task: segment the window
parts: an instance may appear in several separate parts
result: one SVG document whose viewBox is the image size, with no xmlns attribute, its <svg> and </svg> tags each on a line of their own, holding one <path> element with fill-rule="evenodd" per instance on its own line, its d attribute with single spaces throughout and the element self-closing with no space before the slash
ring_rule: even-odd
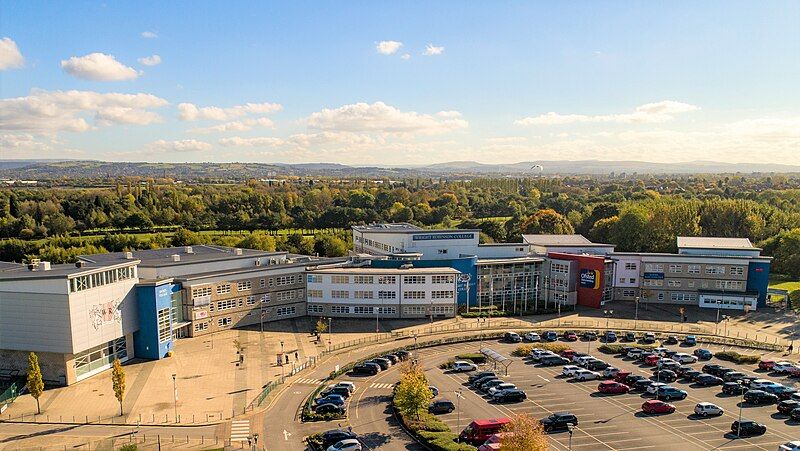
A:
<svg viewBox="0 0 800 451">
<path fill-rule="evenodd" d="M 334 299 L 345 299 L 349 298 L 349 291 L 345 290 L 332 290 L 331 293 L 331 297 Z"/>
<path fill-rule="evenodd" d="M 691 302 L 696 301 L 696 295 L 693 293 L 677 293 L 673 292 L 670 296 L 671 301 L 682 302 Z"/>
<path fill-rule="evenodd" d="M 627 270 L 637 270 L 637 264 L 635 263 L 630 262 L 626 262 L 624 267 L 626 271 Z"/>
<path fill-rule="evenodd" d="M 672 273 L 681 273 L 682 271 L 683 266 L 679 264 L 673 264 L 669 265 L 669 272 Z"/>
<path fill-rule="evenodd" d="M 231 292 L 231 285 L 226 283 L 227 284 L 221 284 L 216 287 L 216 291 L 217 295 L 227 294 Z"/>
<path fill-rule="evenodd" d="M 403 276 L 403 283 L 406 284 L 422 284 L 426 283 L 426 276 Z"/>
<path fill-rule="evenodd" d="M 659 301 L 663 301 L 664 299 L 664 293 L 662 292 L 663 293 L 658 293 L 657 298 Z"/>
<path fill-rule="evenodd" d="M 407 315 L 421 315 L 426 313 L 425 311 L 425 307 L 423 306 L 406 306 L 404 307 L 403 308 L 403 313 Z"/>
<path fill-rule="evenodd" d="M 296 298 L 296 292 L 293 290 L 287 290 L 289 291 L 284 291 L 276 293 L 275 294 L 275 298 L 276 302 L 284 302 L 292 300 Z"/>
<path fill-rule="evenodd" d="M 216 303 L 216 307 L 217 311 L 221 311 L 231 309 L 236 307 L 237 305 L 237 300 L 235 299 L 229 299 L 227 300 L 219 301 Z"/>
<path fill-rule="evenodd" d="M 635 290 L 623 290 L 622 292 L 622 296 L 625 297 L 631 297 L 635 296 Z"/>
<path fill-rule="evenodd" d="M 395 315 L 397 312 L 396 307 L 378 307 L 378 313 L 382 315 Z"/>
<path fill-rule="evenodd" d="M 289 275 L 285 276 L 278 276 L 274 278 L 275 284 L 277 286 L 290 285 L 296 283 L 295 281 L 296 277 L 295 275 Z"/>
<path fill-rule="evenodd" d="M 743 287 L 743 281 L 717 280 L 715 284 L 716 289 L 735 290 L 741 290 Z"/>
<path fill-rule="evenodd" d="M 349 282 L 349 276 L 343 275 L 335 275 L 331 276 L 331 283 L 338 284 L 348 284 Z"/>
<path fill-rule="evenodd" d="M 690 274 L 699 274 L 700 272 L 700 265 L 688 265 L 687 272 Z"/>
<path fill-rule="evenodd" d="M 705 273 L 708 275 L 724 275 L 725 273 L 725 267 L 723 266 L 707 266 L 706 269 Z"/>
<path fill-rule="evenodd" d="M 226 327 L 231 325 L 232 324 L 231 317 L 225 317 L 223 318 L 219 318 L 217 322 L 218 322 L 218 327 Z"/>
<path fill-rule="evenodd" d="M 294 306 L 289 306 L 287 307 L 279 307 L 275 310 L 278 317 L 282 316 L 295 315 L 296 313 L 296 307 Z"/>
<path fill-rule="evenodd" d="M 170 320 L 171 316 L 169 308 L 165 308 L 157 310 L 157 314 L 158 334 L 160 343 L 164 343 L 169 341 L 171 336 L 171 329 Z"/>
<path fill-rule="evenodd" d="M 452 299 L 454 296 L 454 291 L 450 290 L 449 291 L 445 290 L 441 291 L 433 290 L 431 294 L 432 299 Z"/>
<path fill-rule="evenodd" d="M 625 277 L 620 277 L 619 279 L 619 283 L 625 283 L 626 279 Z"/>
<path fill-rule="evenodd" d="M 568 264 L 556 263 L 551 263 L 551 272 L 555 273 L 568 274 L 569 270 L 569 266 Z"/>
<path fill-rule="evenodd" d="M 403 299 L 424 299 L 426 298 L 425 293 L 425 291 L 405 291 L 403 294 Z"/>
<path fill-rule="evenodd" d="M 322 298 L 323 296 L 323 292 L 322 290 L 312 289 L 314 290 L 311 289 L 307 290 L 308 298 Z"/>
<path fill-rule="evenodd" d="M 431 283 L 436 284 L 448 284 L 453 283 L 455 279 L 454 275 L 433 275 L 431 278 Z"/>
<path fill-rule="evenodd" d="M 307 312 L 310 313 L 324 313 L 324 307 L 323 305 L 313 304 L 308 304 L 307 307 Z"/>
<path fill-rule="evenodd" d="M 453 306 L 451 305 L 434 305 L 430 311 L 431 314 L 438 315 L 449 314 L 453 313 Z"/>
<path fill-rule="evenodd" d="M 135 267 L 130 266 L 121 268 L 117 268 L 96 273 L 75 277 L 69 280 L 69 286 L 70 292 L 75 292 L 97 287 L 136 277 Z"/>
<path fill-rule="evenodd" d="M 251 290 L 252 286 L 252 282 L 249 280 L 245 280 L 247 281 L 241 281 L 237 282 L 237 291 L 246 291 Z"/>
<path fill-rule="evenodd" d="M 659 287 L 663 286 L 663 280 L 659 279 L 645 279 L 643 282 L 643 286 L 650 287 Z"/>
<path fill-rule="evenodd" d="M 370 290 L 368 291 L 358 291 L 358 290 L 354 292 L 354 297 L 357 299 L 373 299 L 374 293 L 374 292 Z"/>
<path fill-rule="evenodd" d="M 212 293 L 211 287 L 209 286 L 205 286 L 201 287 L 196 287 L 192 289 L 192 296 L 193 298 L 198 297 L 210 296 Z"/>
<path fill-rule="evenodd" d="M 256 304 L 256 297 L 254 296 L 248 296 L 246 299 L 248 307 Z"/>
<path fill-rule="evenodd" d="M 633 284 L 637 282 L 635 281 L 638 279 L 634 278 L 630 278 L 629 281 L 629 283 Z"/>
<path fill-rule="evenodd" d="M 374 283 L 373 280 L 373 276 L 362 276 L 364 275 L 358 276 L 359 275 L 355 276 L 354 277 L 353 283 L 358 284 L 370 284 Z"/>
<path fill-rule="evenodd" d="M 381 284 L 396 284 L 396 276 L 382 276 L 378 277 L 378 283 Z"/>
<path fill-rule="evenodd" d="M 310 283 L 322 283 L 322 276 L 320 275 L 308 274 L 307 277 L 307 282 Z"/>
<path fill-rule="evenodd" d="M 680 287 L 681 285 L 681 281 L 679 280 L 669 280 L 668 282 L 668 286 L 671 287 Z"/>
<path fill-rule="evenodd" d="M 350 307 L 346 306 L 332 305 L 331 308 L 331 313 L 334 314 L 346 314 L 350 313 Z"/>
<path fill-rule="evenodd" d="M 378 291 L 378 299 L 396 299 L 396 292 L 394 291 Z"/>
<path fill-rule="evenodd" d="M 744 268 L 742 267 L 737 266 L 733 266 L 729 268 L 730 272 L 730 275 L 735 275 L 740 276 L 744 274 Z"/>
<path fill-rule="evenodd" d="M 194 326 L 194 330 L 197 331 L 204 331 L 208 329 L 209 322 L 202 322 L 200 323 L 195 323 Z"/>
<path fill-rule="evenodd" d="M 266 303 L 270 301 L 271 297 L 270 293 L 264 293 L 260 298 L 261 303 Z"/>
<path fill-rule="evenodd" d="M 266 280 L 264 279 L 260 279 L 259 282 L 259 287 L 261 288 L 265 288 L 266 286 Z"/>
<path fill-rule="evenodd" d="M 663 264 L 656 264 L 649 263 L 645 264 L 645 272 L 663 272 Z"/>
<path fill-rule="evenodd" d="M 354 306 L 353 309 L 353 313 L 358 314 L 375 314 L 374 308 L 370 306 Z"/>
<path fill-rule="evenodd" d="M 692 288 L 695 286 L 695 281 L 691 280 L 689 281 L 687 281 L 687 287 Z"/>
</svg>

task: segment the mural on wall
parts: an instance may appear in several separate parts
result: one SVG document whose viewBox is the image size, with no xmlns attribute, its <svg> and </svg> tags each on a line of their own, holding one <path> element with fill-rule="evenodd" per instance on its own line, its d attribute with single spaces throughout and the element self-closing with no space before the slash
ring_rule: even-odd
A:
<svg viewBox="0 0 800 451">
<path fill-rule="evenodd" d="M 121 300 L 117 300 L 94 305 L 90 308 L 89 313 L 90 321 L 95 330 L 97 330 L 104 324 L 112 322 L 116 322 L 121 324 L 122 321 L 120 308 Z"/>
</svg>

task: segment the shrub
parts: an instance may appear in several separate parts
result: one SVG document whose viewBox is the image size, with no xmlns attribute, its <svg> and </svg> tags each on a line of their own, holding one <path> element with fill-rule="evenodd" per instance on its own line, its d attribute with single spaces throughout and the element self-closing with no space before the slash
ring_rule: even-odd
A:
<svg viewBox="0 0 800 451">
<path fill-rule="evenodd" d="M 741 354 L 735 351 L 721 351 L 714 354 L 718 359 L 729 361 L 742 364 L 745 363 L 751 364 L 756 363 L 760 361 L 760 355 L 755 355 Z"/>
<path fill-rule="evenodd" d="M 512 356 L 521 357 L 525 357 L 529 356 L 531 351 L 535 348 L 542 349 L 558 353 L 571 348 L 569 345 L 561 343 L 538 343 L 536 344 L 531 344 L 521 345 L 511 352 Z"/>
<path fill-rule="evenodd" d="M 439 368 L 444 370 L 448 370 L 453 368 L 455 361 L 455 359 L 450 359 L 445 362 L 439 365 Z"/>
<path fill-rule="evenodd" d="M 464 354 L 456 355 L 455 360 L 466 360 L 474 362 L 472 363 L 481 364 L 486 362 L 486 358 L 483 354 L 479 353 L 468 353 Z"/>
<path fill-rule="evenodd" d="M 647 351 L 655 348 L 655 345 L 641 344 L 603 344 L 598 347 L 598 351 L 602 352 L 606 354 L 619 354 L 624 347 L 633 347 Z"/>
<path fill-rule="evenodd" d="M 139 449 L 138 448 L 137 444 L 133 443 L 129 443 L 129 444 L 122 445 L 119 449 L 119 451 L 136 451 Z"/>
<path fill-rule="evenodd" d="M 449 432 L 439 432 L 421 431 L 417 433 L 417 435 L 421 442 L 430 449 L 436 451 L 476 451 L 475 447 L 471 445 L 463 443 L 458 443 L 455 441 L 458 437 L 455 433 Z"/>
</svg>

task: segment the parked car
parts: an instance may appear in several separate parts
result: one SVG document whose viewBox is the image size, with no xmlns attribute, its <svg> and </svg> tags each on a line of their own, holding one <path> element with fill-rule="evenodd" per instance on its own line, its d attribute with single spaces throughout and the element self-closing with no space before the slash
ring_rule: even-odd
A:
<svg viewBox="0 0 800 451">
<path fill-rule="evenodd" d="M 356 387 L 354 383 L 349 381 L 341 381 L 337 383 L 332 385 L 329 385 L 328 388 L 343 387 L 347 388 L 350 393 L 352 393 L 355 391 Z"/>
<path fill-rule="evenodd" d="M 647 414 L 654 414 L 673 413 L 675 410 L 675 406 L 660 400 L 647 400 L 642 405 L 642 411 Z"/>
<path fill-rule="evenodd" d="M 541 338 L 539 334 L 535 332 L 529 332 L 522 336 L 524 341 L 533 342 L 537 342 L 541 341 Z"/>
<path fill-rule="evenodd" d="M 655 343 L 656 339 L 655 334 L 651 332 L 646 332 L 643 337 L 642 341 L 646 344 L 650 344 Z"/>
<path fill-rule="evenodd" d="M 681 375 L 682 380 L 692 381 L 696 380 L 698 376 L 705 374 L 700 371 L 696 370 L 687 370 L 689 371 L 684 371 Z"/>
<path fill-rule="evenodd" d="M 744 401 L 747 403 L 760 405 L 761 404 L 773 404 L 778 401 L 778 397 L 774 395 L 761 390 L 754 390 L 752 389 L 747 391 L 744 395 Z"/>
<path fill-rule="evenodd" d="M 644 363 L 647 365 L 651 366 L 655 366 L 661 358 L 661 357 L 655 354 L 651 354 L 653 355 L 648 356 L 644 359 Z"/>
<path fill-rule="evenodd" d="M 376 365 L 359 364 L 354 366 L 351 371 L 352 374 L 356 374 L 375 375 L 380 371 L 380 368 Z"/>
<path fill-rule="evenodd" d="M 456 372 L 463 372 L 476 371 L 479 367 L 474 363 L 466 361 L 455 361 L 452 370 Z"/>
<path fill-rule="evenodd" d="M 353 439 L 357 438 L 357 434 L 352 431 L 337 429 L 327 431 L 322 434 L 322 446 L 326 449 L 330 446 L 340 441 L 347 439 Z"/>
<path fill-rule="evenodd" d="M 607 343 L 616 342 L 618 338 L 616 332 L 612 331 L 607 331 L 604 335 L 604 341 Z"/>
<path fill-rule="evenodd" d="M 688 395 L 686 391 L 674 387 L 668 386 L 662 386 L 657 389 L 655 398 L 668 401 L 674 399 L 685 399 Z"/>
<path fill-rule="evenodd" d="M 385 370 L 389 369 L 392 365 L 390 360 L 381 358 L 375 358 L 365 363 L 374 363 L 380 366 L 381 370 Z"/>
<path fill-rule="evenodd" d="M 622 394 L 626 393 L 631 389 L 626 385 L 618 382 L 612 381 L 602 381 L 598 386 L 598 390 L 600 393 L 613 394 Z"/>
<path fill-rule="evenodd" d="M 553 331 L 546 331 L 543 336 L 545 341 L 551 342 L 556 341 L 557 341 L 558 337 L 558 336 L 557 332 Z"/>
<path fill-rule="evenodd" d="M 632 390 L 642 391 L 646 391 L 648 387 L 655 383 L 655 382 L 649 379 L 647 379 L 643 378 L 636 381 L 631 385 L 630 386 Z"/>
<path fill-rule="evenodd" d="M 514 388 L 516 389 L 509 389 L 494 393 L 491 398 L 496 402 L 502 403 L 505 402 L 517 402 L 525 400 L 528 397 L 524 391 Z"/>
<path fill-rule="evenodd" d="M 789 414 L 789 418 L 794 421 L 796 422 L 800 422 L 800 408 L 792 410 Z"/>
<path fill-rule="evenodd" d="M 712 403 L 708 402 L 700 402 L 695 406 L 694 410 L 695 414 L 700 416 L 705 417 L 713 415 L 716 416 L 720 416 L 724 414 L 724 412 L 722 408 Z"/>
<path fill-rule="evenodd" d="M 651 350 L 651 352 L 658 355 L 662 357 L 666 356 L 667 352 L 669 352 L 669 349 L 665 347 L 656 347 Z"/>
<path fill-rule="evenodd" d="M 646 387 L 645 392 L 649 394 L 655 395 L 657 392 L 659 388 L 667 386 L 667 385 L 668 384 L 659 382 L 651 381 L 651 383 Z"/>
<path fill-rule="evenodd" d="M 758 364 L 758 369 L 762 370 L 771 371 L 774 366 L 776 362 L 774 360 L 768 359 L 762 359 Z"/>
<path fill-rule="evenodd" d="M 727 382 L 722 385 L 721 393 L 728 395 L 733 395 L 740 396 L 747 391 L 747 388 L 743 386 L 736 382 Z"/>
<path fill-rule="evenodd" d="M 566 331 L 563 333 L 563 337 L 565 341 L 570 341 L 570 342 L 579 340 L 578 339 L 578 337 L 576 333 L 572 331 Z"/>
<path fill-rule="evenodd" d="M 773 364 L 772 371 L 779 374 L 784 374 L 788 373 L 791 368 L 795 367 L 794 363 L 786 361 L 780 361 Z"/>
<path fill-rule="evenodd" d="M 314 402 L 315 405 L 319 405 L 331 403 L 343 406 L 346 402 L 344 397 L 340 395 L 331 394 L 326 396 L 315 399 Z"/>
<path fill-rule="evenodd" d="M 455 410 L 456 407 L 452 401 L 446 400 L 437 400 L 432 402 L 429 406 L 428 411 L 433 414 L 438 414 L 449 413 Z"/>
<path fill-rule="evenodd" d="M 643 351 L 636 360 L 637 361 L 644 362 L 649 358 L 653 358 L 657 363 L 657 360 L 661 358 L 661 356 L 652 352 L 648 351 Z"/>
<path fill-rule="evenodd" d="M 518 333 L 514 332 L 506 332 L 504 335 L 504 341 L 508 342 L 509 343 L 518 343 L 522 342 L 522 338 Z"/>
<path fill-rule="evenodd" d="M 595 359 L 590 361 L 586 363 L 586 368 L 593 371 L 601 371 L 611 366 L 611 365 L 603 361 Z"/>
<path fill-rule="evenodd" d="M 547 417 L 540 420 L 541 423 L 545 432 L 550 432 L 554 430 L 561 430 L 566 429 L 570 426 L 577 426 L 578 420 L 576 416 L 569 412 L 557 412 Z"/>
<path fill-rule="evenodd" d="M 666 344 L 678 344 L 678 337 L 675 335 L 668 335 L 664 342 Z"/>
<path fill-rule="evenodd" d="M 570 362 L 569 360 L 559 356 L 555 355 L 551 356 L 548 356 L 541 358 L 540 363 L 543 366 L 549 366 L 564 365 Z"/>
<path fill-rule="evenodd" d="M 481 392 L 488 393 L 489 389 L 493 387 L 501 384 L 505 382 L 501 379 L 493 379 L 483 383 L 479 388 Z"/>
<path fill-rule="evenodd" d="M 384 358 L 388 360 L 390 360 L 393 365 L 398 363 L 400 362 L 400 358 L 395 354 L 388 354 L 381 357 Z"/>
<path fill-rule="evenodd" d="M 403 361 L 408 360 L 411 356 L 412 352 L 405 350 L 400 350 L 394 353 L 401 359 L 399 360 Z"/>
<path fill-rule="evenodd" d="M 502 383 L 493 387 L 492 387 L 488 390 L 488 394 L 492 396 L 496 393 L 502 391 L 509 389 L 517 389 L 516 385 L 512 383 L 506 382 L 507 383 Z"/>
<path fill-rule="evenodd" d="M 800 408 L 800 401 L 791 399 L 786 399 L 788 400 L 783 400 L 778 403 L 777 407 L 777 411 L 782 414 L 788 416 L 791 411 L 795 409 Z"/>
<path fill-rule="evenodd" d="M 621 370 L 617 372 L 618 373 L 614 376 L 614 380 L 617 382 L 624 383 L 626 382 L 628 377 L 632 374 L 630 371 L 625 370 Z"/>
<path fill-rule="evenodd" d="M 584 358 L 592 357 L 588 354 L 579 352 L 575 352 L 570 359 L 571 361 L 576 363 Z"/>
<path fill-rule="evenodd" d="M 508 418 L 493 418 L 489 419 L 473 420 L 459 435 L 459 441 L 470 443 L 476 445 L 478 445 L 486 441 L 489 437 L 500 432 L 510 421 Z"/>
<path fill-rule="evenodd" d="M 471 383 L 481 378 L 488 376 L 495 376 L 495 373 L 492 371 L 483 371 L 473 374 L 468 377 L 468 382 Z"/>
<path fill-rule="evenodd" d="M 647 383 L 651 383 L 652 381 L 641 375 L 636 374 L 632 374 L 627 376 L 623 382 L 624 383 L 633 389 L 635 388 L 634 385 L 638 383 L 640 381 L 647 381 Z"/>
<path fill-rule="evenodd" d="M 705 373 L 715 375 L 719 369 L 723 368 L 723 366 L 718 364 L 707 364 L 702 367 L 702 371 Z"/>
<path fill-rule="evenodd" d="M 576 353 L 576 351 L 571 349 L 565 349 L 567 350 L 563 350 L 559 355 L 566 358 L 571 360 L 572 358 Z"/>
<path fill-rule="evenodd" d="M 335 386 L 326 389 L 320 393 L 320 397 L 326 397 L 332 395 L 338 395 L 344 398 L 348 398 L 351 394 L 349 388 L 342 386 Z"/>
<path fill-rule="evenodd" d="M 696 336 L 692 335 L 688 335 L 683 339 L 683 344 L 686 346 L 694 346 L 697 344 L 697 340 Z"/>
<path fill-rule="evenodd" d="M 581 368 L 575 365 L 567 365 L 562 368 L 562 374 L 565 376 L 570 377 L 574 376 L 575 372 L 581 370 Z"/>
<path fill-rule="evenodd" d="M 538 348 L 535 348 L 531 350 L 530 356 L 532 360 L 539 361 L 543 356 L 554 355 L 558 355 L 551 351 Z"/>
<path fill-rule="evenodd" d="M 667 358 L 662 358 L 656 364 L 657 368 L 662 369 L 669 369 L 674 371 L 681 366 L 681 364 L 671 359 Z"/>
<path fill-rule="evenodd" d="M 731 428 L 731 432 L 735 435 L 740 437 L 747 436 L 761 435 L 765 433 L 767 429 L 765 425 L 756 422 L 751 420 L 737 420 L 732 423 Z"/>
<path fill-rule="evenodd" d="M 497 376 L 493 373 L 491 373 L 479 378 L 474 380 L 471 384 L 473 387 L 478 388 L 485 382 L 489 381 L 490 380 L 497 379 Z"/>
<path fill-rule="evenodd" d="M 783 444 L 778 447 L 778 451 L 800 451 L 800 441 L 791 441 Z"/>
<path fill-rule="evenodd" d="M 670 383 L 678 379 L 676 373 L 670 370 L 664 370 L 657 370 L 654 375 L 658 381 Z"/>
<path fill-rule="evenodd" d="M 636 334 L 633 332 L 627 332 L 624 334 L 623 341 L 626 341 L 631 342 L 636 341 Z"/>
<path fill-rule="evenodd" d="M 579 381 L 593 380 L 601 378 L 601 375 L 597 372 L 585 369 L 581 369 L 576 371 L 573 378 Z"/>
<path fill-rule="evenodd" d="M 338 442 L 328 447 L 326 451 L 362 451 L 362 446 L 360 442 L 356 439 L 346 439 Z"/>
<path fill-rule="evenodd" d="M 724 382 L 722 378 L 708 374 L 702 374 L 696 378 L 694 382 L 702 386 L 709 386 L 722 385 Z"/>
<path fill-rule="evenodd" d="M 673 370 L 675 372 L 678 377 L 683 377 L 682 376 L 685 372 L 694 370 L 694 368 L 688 365 L 682 365 L 677 368 Z"/>
<path fill-rule="evenodd" d="M 780 400 L 790 399 L 794 394 L 799 393 L 797 389 L 793 387 L 789 387 L 781 385 L 771 385 L 763 388 L 763 390 L 769 393 L 776 395 Z"/>
<path fill-rule="evenodd" d="M 776 382 L 766 379 L 756 379 L 756 380 L 751 381 L 750 388 L 755 389 L 762 389 L 768 386 L 775 385 L 781 385 Z"/>
<path fill-rule="evenodd" d="M 732 371 L 723 375 L 723 380 L 726 382 L 735 382 L 743 379 L 748 376 L 747 375 L 741 372 L 736 371 Z"/>
<path fill-rule="evenodd" d="M 629 358 L 634 359 L 638 359 L 644 352 L 642 349 L 634 348 L 630 350 L 629 350 L 627 354 L 625 355 Z"/>
<path fill-rule="evenodd" d="M 612 366 L 606 367 L 608 368 L 603 369 L 603 377 L 608 379 L 609 378 L 614 378 L 619 373 L 620 369 Z"/>
<path fill-rule="evenodd" d="M 691 363 L 695 363 L 698 359 L 694 356 L 690 354 L 684 353 L 675 353 L 671 358 L 675 361 L 682 364 Z"/>
<path fill-rule="evenodd" d="M 439 391 L 438 388 L 432 385 L 427 386 L 430 390 L 434 398 L 435 397 L 439 395 Z"/>
<path fill-rule="evenodd" d="M 321 404 L 317 405 L 314 409 L 315 413 L 320 414 L 334 414 L 343 415 L 345 412 L 345 407 L 343 406 L 331 403 Z"/>
<path fill-rule="evenodd" d="M 587 331 L 582 334 L 582 338 L 586 341 L 594 341 L 598 339 L 597 334 L 596 332 L 591 331 Z"/>
<path fill-rule="evenodd" d="M 694 350 L 693 354 L 699 358 L 697 359 L 704 360 L 708 360 L 712 358 L 713 354 L 710 350 L 702 348 L 697 348 L 699 349 Z"/>
</svg>

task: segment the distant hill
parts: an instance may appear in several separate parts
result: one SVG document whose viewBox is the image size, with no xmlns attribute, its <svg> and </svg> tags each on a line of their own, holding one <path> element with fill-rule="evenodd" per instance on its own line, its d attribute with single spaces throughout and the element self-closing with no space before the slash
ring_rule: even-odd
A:
<svg viewBox="0 0 800 451">
<path fill-rule="evenodd" d="M 177 180 L 230 180 L 234 181 L 291 176 L 316 177 L 358 177 L 371 178 L 438 177 L 511 176 L 554 175 L 661 174 L 738 173 L 800 173 L 800 166 L 792 165 L 752 163 L 746 164 L 736 164 L 707 161 L 697 161 L 685 163 L 655 163 L 632 161 L 607 161 L 591 160 L 569 161 L 558 160 L 546 161 L 531 161 L 508 164 L 488 164 L 471 161 L 458 161 L 419 166 L 395 167 L 362 167 L 331 163 L 276 164 L 260 163 L 173 163 L 117 162 L 74 160 L 0 160 L 0 179 L 43 180 L 89 178 L 100 179 L 133 176 L 149 178 L 171 178 Z M 539 164 L 543 169 L 533 168 Z"/>
</svg>

